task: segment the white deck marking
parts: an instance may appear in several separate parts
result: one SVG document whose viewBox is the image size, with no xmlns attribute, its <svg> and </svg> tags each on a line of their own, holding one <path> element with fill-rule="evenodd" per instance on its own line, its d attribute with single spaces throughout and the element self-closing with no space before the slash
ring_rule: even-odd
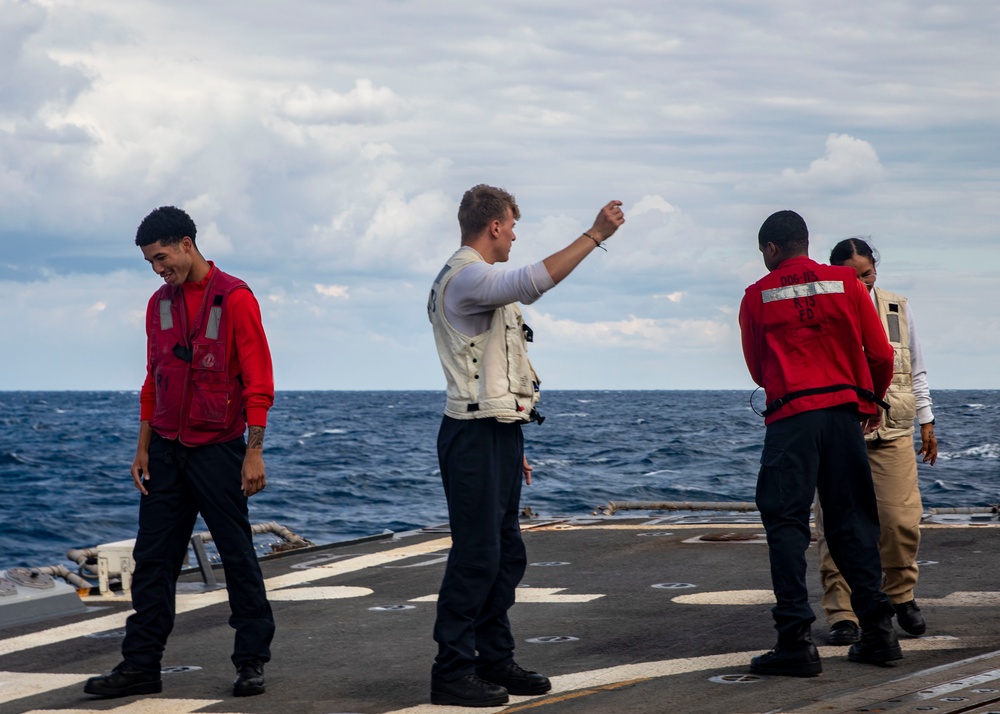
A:
<svg viewBox="0 0 1000 714">
<path fill-rule="evenodd" d="M 988 606 L 993 607 L 1000 605 L 1000 592 L 986 592 L 954 592 L 943 598 L 931 599 L 933 598 L 921 598 L 920 604 L 952 606 L 957 607 L 984 607 Z"/>
<path fill-rule="evenodd" d="M 268 599 L 272 601 L 301 601 L 345 599 L 362 597 L 374 594 L 372 589 L 361 587 L 339 586 L 328 586 L 326 587 L 308 587 L 273 591 L 268 594 Z"/>
<path fill-rule="evenodd" d="M 775 603 L 775 598 L 771 590 L 738 590 L 734 591 L 727 591 L 705 592 L 683 595 L 672 598 L 672 602 L 683 604 L 706 605 L 762 605 Z"/>
<path fill-rule="evenodd" d="M 62 688 L 76 685 L 83 682 L 92 675 L 64 674 L 47 674 L 11 672 L 0 672 L 0 704 Z"/>
<path fill-rule="evenodd" d="M 521 603 L 578 603 L 589 602 L 604 597 L 604 594 L 559 594 L 567 588 L 517 588 L 516 593 L 516 602 Z M 437 594 L 410 599 L 409 602 L 436 602 L 438 598 Z"/>
<path fill-rule="evenodd" d="M 343 574 L 380 566 L 410 557 L 420 556 L 450 548 L 451 544 L 450 536 L 421 543 L 416 543 L 400 548 L 328 563 L 306 570 L 292 572 L 265 580 L 269 591 L 332 577 Z"/>
<path fill-rule="evenodd" d="M 715 655 L 622 665 L 559 676 L 551 678 L 553 688 L 548 694 L 535 697 L 512 697 L 508 705 L 476 710 L 485 713 L 498 713 L 523 702 L 568 692 L 605 686 L 641 679 L 651 679 L 688 673 L 737 667 L 748 668 L 750 658 L 763 652 L 756 650 Z M 969 645 L 968 641 L 961 643 L 957 640 L 943 641 L 915 640 L 900 641 L 904 651 L 958 649 Z M 460 707 L 445 707 L 427 704 L 391 711 L 384 714 L 448 714 L 469 711 Z M 844 657 L 844 647 L 818 647 L 822 657 Z"/>
<path fill-rule="evenodd" d="M 173 699 L 155 697 L 136 701 L 111 709 L 101 710 L 113 714 L 192 714 L 208 706 L 221 703 L 225 700 Z M 94 709 L 66 709 L 54 710 L 46 709 L 44 710 L 34 710 L 25 714 L 93 714 Z"/>
<path fill-rule="evenodd" d="M 265 580 L 265 585 L 269 591 L 324 579 L 347 573 L 449 548 L 451 544 L 451 538 L 447 537 L 421 543 L 415 543 L 388 551 L 333 562 L 307 570 L 297 571 Z M 94 633 L 122 628 L 131 611 L 125 611 L 24 635 L 0 640 L 0 656 L 61 642 Z M 228 596 L 225 589 L 201 593 L 185 594 L 178 593 L 176 600 L 176 613 L 181 614 L 217 604 L 227 602 Z"/>
</svg>

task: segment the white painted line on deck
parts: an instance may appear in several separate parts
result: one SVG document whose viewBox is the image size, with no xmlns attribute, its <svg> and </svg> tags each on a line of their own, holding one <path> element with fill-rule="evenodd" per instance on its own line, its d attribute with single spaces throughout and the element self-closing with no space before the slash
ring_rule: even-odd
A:
<svg viewBox="0 0 1000 714">
<path fill-rule="evenodd" d="M 0 672 L 0 704 L 62 688 L 76 685 L 83 682 L 92 675 Z"/>
<path fill-rule="evenodd" d="M 265 580 L 265 585 L 269 591 L 324 579 L 381 565 L 403 559 L 438 551 L 450 547 L 451 539 L 447 537 L 421 543 L 413 543 L 400 548 L 333 562 L 303 571 L 297 571 Z M 0 656 L 61 642 L 95 633 L 122 628 L 131 611 L 125 611 L 24 635 L 0 640 Z M 228 601 L 228 595 L 225 589 L 201 593 L 187 594 L 178 593 L 176 600 L 176 613 L 181 614 Z"/>
<path fill-rule="evenodd" d="M 747 668 L 752 657 L 762 653 L 758 650 L 690 658 L 686 658 L 629 664 L 552 677 L 552 690 L 545 695 L 533 697 L 511 697 L 511 701 L 505 706 L 478 709 L 477 711 L 498 713 L 524 702 L 569 692 L 618 684 L 645 679 L 652 679 L 695 672 L 716 670 L 736 667 Z M 931 641 L 917 639 L 900 641 L 904 651 L 956 649 L 969 646 L 970 642 L 961 643 L 956 640 L 945 641 L 941 640 Z M 384 714 L 447 714 L 468 711 L 460 707 L 443 707 L 438 705 L 422 704 L 417 706 L 391 711 Z M 844 657 L 844 647 L 818 647 L 821 657 Z"/>
<path fill-rule="evenodd" d="M 425 555 L 452 547 L 450 536 L 421 543 L 414 543 L 403 547 L 328 563 L 306 570 L 292 572 L 266 580 L 267 590 L 275 590 L 361 570 L 368 568 L 381 566 L 407 558 Z"/>
<path fill-rule="evenodd" d="M 269 601 L 302 601 L 348 599 L 368 596 L 374 593 L 372 589 L 361 587 L 339 586 L 329 586 L 325 587 L 306 587 L 273 591 L 268 594 Z"/>
<path fill-rule="evenodd" d="M 604 594 L 560 594 L 567 588 L 517 588 L 516 593 L 516 603 L 578 603 L 589 602 L 604 597 Z M 436 602 L 438 598 L 437 594 L 410 599 L 409 602 Z"/>
<path fill-rule="evenodd" d="M 225 700 L 172 699 L 155 697 L 131 702 L 112 709 L 100 710 L 112 714 L 192 714 L 209 706 L 221 703 Z M 94 709 L 73 709 L 47 710 L 34 710 L 25 714 L 93 714 Z"/>
<path fill-rule="evenodd" d="M 680 604 L 707 605 L 754 605 L 775 604 L 775 598 L 772 590 L 737 590 L 733 591 L 725 591 L 705 592 L 683 595 L 672 598 L 672 602 Z"/>
<path fill-rule="evenodd" d="M 920 598 L 920 605 L 938 605 L 958 607 L 994 607 L 1000 604 L 1000 592 L 954 592 L 943 598 Z"/>
</svg>

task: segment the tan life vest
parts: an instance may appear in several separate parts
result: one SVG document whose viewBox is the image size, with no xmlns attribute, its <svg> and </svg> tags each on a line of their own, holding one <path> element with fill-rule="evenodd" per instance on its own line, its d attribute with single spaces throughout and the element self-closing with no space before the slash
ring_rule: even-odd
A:
<svg viewBox="0 0 1000 714">
<path fill-rule="evenodd" d="M 447 381 L 447 398 L 445 414 L 456 419 L 494 418 L 505 422 L 530 421 L 534 406 L 539 400 L 539 380 L 527 357 L 527 330 L 517 304 L 510 304 L 494 310 L 489 327 L 485 332 L 472 337 L 462 334 L 447 319 L 444 306 L 444 295 L 449 282 L 465 267 L 482 259 L 476 251 L 459 249 L 448 261 L 435 279 L 428 301 L 428 316 L 433 328 L 436 346 Z"/>
<path fill-rule="evenodd" d="M 882 426 L 875 432 L 865 437 L 871 440 L 892 440 L 913 434 L 916 415 L 915 398 L 912 387 L 912 368 L 909 344 L 909 327 L 906 314 L 906 298 L 876 287 L 873 292 L 878 313 L 895 354 L 892 380 L 885 399 L 890 405 L 890 410 L 884 417 Z"/>
</svg>

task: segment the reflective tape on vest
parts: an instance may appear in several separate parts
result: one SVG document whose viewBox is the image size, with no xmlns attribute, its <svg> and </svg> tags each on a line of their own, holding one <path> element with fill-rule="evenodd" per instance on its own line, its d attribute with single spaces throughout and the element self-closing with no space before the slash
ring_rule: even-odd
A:
<svg viewBox="0 0 1000 714">
<path fill-rule="evenodd" d="M 221 306 L 213 306 L 210 311 L 205 332 L 205 336 L 207 339 L 216 340 L 218 339 L 222 314 L 222 310 Z"/>
<path fill-rule="evenodd" d="M 172 301 L 169 299 L 162 299 L 159 301 L 160 323 L 161 330 L 169 330 L 173 329 L 173 322 L 171 310 Z"/>
<path fill-rule="evenodd" d="M 766 290 L 762 291 L 762 299 L 764 303 L 800 298 L 824 294 L 842 294 L 846 291 L 843 281 L 816 281 Z"/>
</svg>

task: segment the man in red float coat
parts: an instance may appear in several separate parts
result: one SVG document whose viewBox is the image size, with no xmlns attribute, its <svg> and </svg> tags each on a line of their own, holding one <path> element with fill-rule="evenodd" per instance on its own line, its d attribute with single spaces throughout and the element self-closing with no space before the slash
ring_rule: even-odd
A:
<svg viewBox="0 0 1000 714">
<path fill-rule="evenodd" d="M 140 395 L 140 427 L 136 457 L 130 473 L 141 495 L 132 590 L 134 613 L 127 619 L 122 662 L 110 674 L 89 679 L 84 692 L 107 697 L 161 693 L 160 662 L 175 617 L 175 587 L 197 515 L 201 513 L 221 554 L 232 615 L 229 622 L 236 631 L 232 660 L 238 672 L 232 692 L 241 697 L 265 692 L 263 666 L 268 660 L 275 626 L 253 544 L 247 506 L 248 497 L 265 488 L 266 478 L 262 452 L 267 413 L 275 398 L 271 360 L 257 301 L 244 282 L 223 272 L 202 256 L 195 243 L 196 226 L 184 210 L 162 206 L 148 215 L 138 228 L 136 243 L 165 284 L 151 297 L 147 309 L 147 376 Z"/>
<path fill-rule="evenodd" d="M 892 378 L 893 352 L 868 294 L 852 269 L 822 265 L 808 259 L 808 232 L 804 219 L 790 210 L 772 214 L 761 227 L 757 241 L 769 274 L 746 289 L 739 315 L 745 359 L 754 382 L 764 388 L 768 405 L 764 412 L 767 427 L 755 497 L 767 535 L 773 587 L 777 603 L 772 611 L 778 636 L 775 648 L 751 661 L 751 672 L 809 677 L 821 673 L 821 663 L 809 629 L 815 617 L 808 601 L 805 552 L 810 542 L 809 512 L 817 490 L 823 508 L 830 551 L 852 589 L 851 601 L 862 628 L 861 640 L 848 651 L 850 661 L 883 664 L 903 657 L 891 621 L 894 610 L 880 587 L 882 576 L 878 547 L 879 523 L 863 431 L 876 428 L 882 419 L 879 407 Z"/>
</svg>

